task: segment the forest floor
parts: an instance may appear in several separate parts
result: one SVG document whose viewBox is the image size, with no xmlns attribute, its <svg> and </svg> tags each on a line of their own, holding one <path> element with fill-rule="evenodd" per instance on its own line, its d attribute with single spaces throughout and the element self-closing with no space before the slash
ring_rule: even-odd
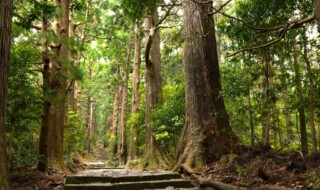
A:
<svg viewBox="0 0 320 190">
<path fill-rule="evenodd" d="M 280 153 L 272 150 L 265 150 L 262 148 L 248 148 L 240 155 L 231 154 L 224 156 L 219 160 L 203 168 L 201 174 L 203 179 L 222 182 L 225 184 L 241 187 L 247 187 L 252 188 L 264 185 L 275 185 L 278 187 L 283 187 L 297 189 L 320 189 L 320 153 L 305 157 L 299 152 Z M 37 171 L 35 168 L 31 168 L 19 173 L 19 174 L 12 178 L 12 190 L 31 190 L 35 189 L 40 190 L 62 190 L 65 183 L 66 173 L 56 170 L 50 169 L 47 174 Z M 78 171 L 85 170 L 87 167 L 83 164 L 76 161 L 74 170 Z"/>
<path fill-rule="evenodd" d="M 50 168 L 49 169 L 47 173 L 42 172 L 38 171 L 35 167 L 31 167 L 33 168 L 25 169 L 17 174 L 13 177 L 11 179 L 11 189 L 14 190 L 63 190 L 64 185 L 67 174 L 66 172 L 61 171 Z M 69 167 L 69 170 L 73 170 L 73 172 L 77 172 L 81 171 L 86 170 L 86 165 L 77 161 L 74 161 L 74 163 L 70 169 Z"/>
<path fill-rule="evenodd" d="M 256 148 L 246 148 L 241 155 L 230 154 L 223 157 L 219 160 L 205 167 L 201 173 L 203 179 L 221 182 L 239 187 L 245 187 L 252 188 L 264 185 L 275 185 L 275 187 L 283 187 L 297 189 L 320 189 L 320 153 L 315 154 L 305 157 L 299 152 L 280 153 L 270 149 Z"/>
</svg>

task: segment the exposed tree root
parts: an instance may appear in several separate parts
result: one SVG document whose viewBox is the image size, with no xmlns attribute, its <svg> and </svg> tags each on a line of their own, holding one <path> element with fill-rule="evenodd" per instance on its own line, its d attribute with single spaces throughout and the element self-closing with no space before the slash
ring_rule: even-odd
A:
<svg viewBox="0 0 320 190">
<path fill-rule="evenodd" d="M 197 181 L 197 182 L 201 188 L 211 187 L 217 190 L 295 190 L 291 188 L 286 188 L 278 186 L 272 185 L 261 185 L 257 187 L 240 187 L 233 185 L 224 183 L 219 181 L 211 180 L 204 178 L 202 174 L 194 171 L 188 164 L 182 164 L 180 167 L 179 172 L 189 176 L 193 179 Z"/>
</svg>

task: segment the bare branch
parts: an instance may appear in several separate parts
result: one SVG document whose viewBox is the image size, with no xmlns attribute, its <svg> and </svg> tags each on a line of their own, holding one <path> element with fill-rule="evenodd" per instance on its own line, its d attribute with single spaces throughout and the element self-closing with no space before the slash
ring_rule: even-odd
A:
<svg viewBox="0 0 320 190">
<path fill-rule="evenodd" d="M 166 18 L 171 15 L 170 13 L 172 9 L 173 9 L 177 2 L 177 0 L 174 2 L 173 3 L 170 7 L 169 7 L 165 13 L 165 14 L 159 21 L 156 25 L 155 27 L 156 29 L 154 30 L 158 30 L 159 28 L 159 27 Z"/>
<path fill-rule="evenodd" d="M 281 28 L 281 30 L 279 30 L 279 38 L 268 42 L 264 44 L 248 48 L 241 49 L 230 54 L 226 55 L 226 58 L 236 55 L 242 52 L 247 51 L 263 48 L 270 46 L 280 41 L 284 38 L 287 31 L 297 28 L 302 27 L 303 25 L 312 21 L 316 18 L 315 17 L 313 14 L 313 16 L 297 21 L 289 23 Z"/>
<path fill-rule="evenodd" d="M 208 15 L 214 15 L 212 14 L 220 13 L 221 10 L 233 0 L 230 0 L 228 1 L 219 7 L 219 9 L 214 12 L 213 12 Z"/>
</svg>

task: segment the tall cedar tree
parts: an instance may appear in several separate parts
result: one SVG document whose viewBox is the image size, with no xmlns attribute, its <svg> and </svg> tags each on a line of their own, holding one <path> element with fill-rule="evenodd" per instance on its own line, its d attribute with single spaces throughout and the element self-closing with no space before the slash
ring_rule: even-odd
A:
<svg viewBox="0 0 320 190">
<path fill-rule="evenodd" d="M 212 11 L 212 2 L 202 0 L 198 2 L 191 0 L 182 0 L 184 27 L 184 57 L 185 83 L 186 107 L 186 122 L 184 127 L 179 149 L 178 154 L 179 159 L 175 168 L 179 167 L 182 163 L 199 170 L 205 164 L 222 155 L 223 154 L 230 153 L 234 150 L 238 140 L 230 127 L 228 115 L 225 108 L 222 92 L 216 42 L 214 21 L 208 13 L 208 11 Z"/>
<path fill-rule="evenodd" d="M 0 190 L 5 190 L 9 189 L 8 178 L 8 171 L 6 147 L 5 131 L 5 127 L 6 121 L 5 122 L 6 114 L 7 92 L 7 86 L 9 69 L 10 57 L 11 34 L 12 22 L 12 0 L 1 0 L 0 5 Z"/>
</svg>

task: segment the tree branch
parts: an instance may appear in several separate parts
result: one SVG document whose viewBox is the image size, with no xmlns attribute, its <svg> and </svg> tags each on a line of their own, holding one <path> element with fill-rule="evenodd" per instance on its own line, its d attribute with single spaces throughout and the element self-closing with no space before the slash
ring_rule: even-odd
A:
<svg viewBox="0 0 320 190">
<path fill-rule="evenodd" d="M 315 17 L 314 15 L 312 16 L 298 21 L 294 21 L 282 26 L 279 31 L 279 38 L 268 42 L 264 44 L 248 48 L 241 49 L 230 54 L 226 55 L 226 58 L 236 55 L 242 52 L 247 51 L 258 49 L 270 46 L 280 41 L 284 38 L 287 31 L 297 28 L 301 27 L 305 24 L 313 21 L 314 19 L 315 21 Z"/>
<path fill-rule="evenodd" d="M 23 22 L 27 22 L 27 19 L 20 15 L 14 12 L 13 15 L 14 16 L 21 20 Z M 41 26 L 38 26 L 34 24 L 31 24 L 31 27 L 35 29 L 40 31 L 41 30 Z"/>
</svg>

